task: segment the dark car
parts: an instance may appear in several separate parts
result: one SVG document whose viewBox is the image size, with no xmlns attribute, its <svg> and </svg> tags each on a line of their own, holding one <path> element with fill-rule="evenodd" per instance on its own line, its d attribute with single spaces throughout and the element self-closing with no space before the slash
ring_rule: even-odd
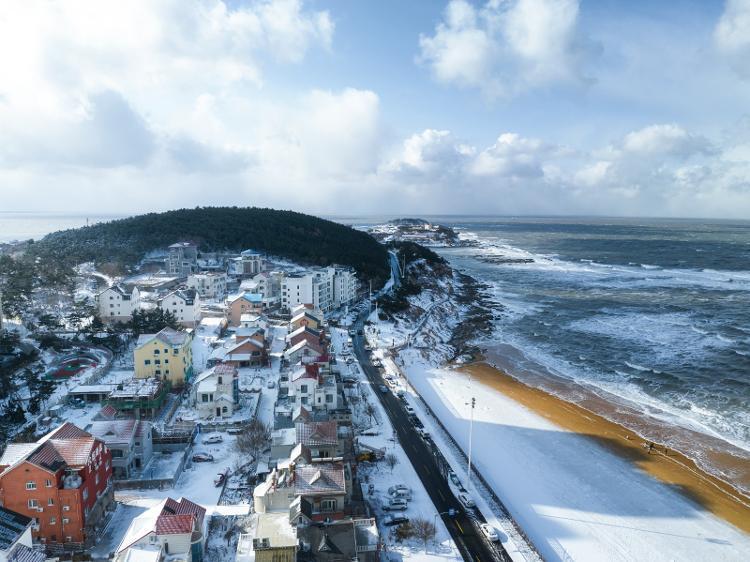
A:
<svg viewBox="0 0 750 562">
<path fill-rule="evenodd" d="M 411 414 L 413 415 L 409 415 L 409 419 L 412 424 L 413 425 L 418 428 L 422 428 L 424 427 L 422 423 L 419 418 L 415 415 Z"/>
<path fill-rule="evenodd" d="M 384 394 L 387 393 L 388 393 L 388 388 L 384 385 L 380 384 L 378 388 L 379 388 L 380 392 Z"/>
<path fill-rule="evenodd" d="M 202 453 L 198 453 L 192 456 L 192 461 L 195 462 L 212 462 L 214 461 L 214 457 L 210 454 Z"/>
<path fill-rule="evenodd" d="M 386 518 L 383 524 L 388 527 L 393 526 L 400 525 L 409 522 L 409 518 L 404 516 L 394 516 L 396 515 Z"/>
</svg>

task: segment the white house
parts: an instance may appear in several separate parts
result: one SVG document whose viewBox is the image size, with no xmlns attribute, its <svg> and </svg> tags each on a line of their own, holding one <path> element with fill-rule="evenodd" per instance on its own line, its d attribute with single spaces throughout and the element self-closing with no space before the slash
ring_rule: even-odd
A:
<svg viewBox="0 0 750 562">
<path fill-rule="evenodd" d="M 195 404 L 198 415 L 203 419 L 214 418 L 225 418 L 233 415 L 238 399 L 238 374 L 237 369 L 230 365 L 220 364 L 202 373 L 197 377 L 193 387 Z"/>
<path fill-rule="evenodd" d="M 140 292 L 136 286 L 129 290 L 124 286 L 120 284 L 115 284 L 98 294 L 97 299 L 100 318 L 106 322 L 128 322 L 132 318 L 133 312 L 140 308 Z"/>
<path fill-rule="evenodd" d="M 333 410 L 341 407 L 340 396 L 334 376 L 321 374 L 318 365 L 313 364 L 298 367 L 291 373 L 288 384 L 288 392 L 290 401 L 296 406 L 302 406 L 319 410 Z"/>
<path fill-rule="evenodd" d="M 220 272 L 211 272 L 209 273 L 200 273 L 192 274 L 188 277 L 187 284 L 188 287 L 195 290 L 202 298 L 215 299 L 223 299 L 227 291 L 227 274 Z"/>
<path fill-rule="evenodd" d="M 174 556 L 186 562 L 191 562 L 202 559 L 204 544 L 204 520 L 206 509 L 182 497 L 177 501 L 171 498 L 167 498 L 133 519 L 124 537 L 115 552 L 115 562 L 128 562 L 136 560 L 162 560 L 167 556 Z M 138 552 L 138 556 L 132 556 L 130 552 Z M 158 552 L 158 556 L 153 557 L 152 552 Z"/>
<path fill-rule="evenodd" d="M 195 289 L 181 288 L 168 294 L 158 301 L 159 307 L 166 311 L 170 311 L 176 318 L 179 323 L 185 327 L 194 328 L 200 323 L 201 316 L 200 305 L 200 296 Z"/>
<path fill-rule="evenodd" d="M 353 303 L 356 300 L 359 284 L 354 270 L 350 268 L 339 267 L 329 268 L 333 270 L 333 307 L 336 308 Z"/>
</svg>

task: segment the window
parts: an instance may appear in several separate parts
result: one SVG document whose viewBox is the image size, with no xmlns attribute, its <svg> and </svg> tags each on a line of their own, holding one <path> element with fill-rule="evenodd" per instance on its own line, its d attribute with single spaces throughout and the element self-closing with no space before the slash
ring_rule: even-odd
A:
<svg viewBox="0 0 750 562">
<path fill-rule="evenodd" d="M 300 392 L 305 393 L 309 392 L 308 391 L 308 385 L 304 384 L 300 386 Z"/>
<path fill-rule="evenodd" d="M 158 365 L 162 363 L 161 362 L 159 359 L 155 359 L 154 362 L 154 363 Z"/>
<path fill-rule="evenodd" d="M 112 449 L 111 452 L 113 458 L 122 458 L 123 456 L 123 451 L 118 449 Z"/>
<path fill-rule="evenodd" d="M 165 375 L 166 374 L 168 375 L 170 372 L 169 368 L 168 370 L 167 368 L 165 371 Z"/>
<path fill-rule="evenodd" d="M 157 369 L 154 371 L 155 375 L 159 375 L 161 374 L 161 370 L 159 369 Z"/>
<path fill-rule="evenodd" d="M 223 384 L 223 380 L 221 376 L 219 376 L 217 380 L 218 385 L 219 384 Z"/>
<path fill-rule="evenodd" d="M 228 411 L 228 410 L 227 406 L 223 406 L 222 409 L 222 413 L 227 413 Z"/>
<path fill-rule="evenodd" d="M 38 501 L 35 499 L 29 499 L 27 502 L 28 507 L 31 508 L 37 508 L 38 506 Z"/>
<path fill-rule="evenodd" d="M 159 349 L 155 349 L 154 351 L 154 355 L 158 355 L 160 354 L 160 350 Z"/>
<path fill-rule="evenodd" d="M 202 402 L 205 403 L 209 402 L 209 398 L 207 394 L 202 394 Z"/>
<path fill-rule="evenodd" d="M 326 403 L 332 403 L 333 401 L 333 395 L 329 394 L 327 394 L 326 397 Z"/>
<path fill-rule="evenodd" d="M 37 487 L 35 482 L 31 481 L 27 482 L 26 483 L 26 490 L 36 490 Z"/>
<path fill-rule="evenodd" d="M 55 525 L 56 523 L 56 517 L 50 517 L 49 520 L 49 524 L 51 525 Z"/>
<path fill-rule="evenodd" d="M 169 362 L 168 358 L 167 360 L 166 358 L 164 361 L 165 364 L 168 364 Z"/>
<path fill-rule="evenodd" d="M 166 347 L 164 350 L 164 354 L 168 354 L 168 350 Z"/>
<path fill-rule="evenodd" d="M 62 519 L 62 523 L 64 524 L 68 524 L 70 523 L 70 519 L 66 517 Z"/>
<path fill-rule="evenodd" d="M 337 503 L 335 499 L 325 499 L 321 501 L 320 508 L 320 512 L 332 512 L 336 510 Z"/>
<path fill-rule="evenodd" d="M 48 506 L 54 506 L 54 498 L 48 498 Z"/>
<path fill-rule="evenodd" d="M 145 365 L 149 365 L 151 364 L 151 360 L 147 359 L 143 361 Z"/>
<path fill-rule="evenodd" d="M 70 506 L 68 505 L 63 505 L 63 511 L 70 511 Z"/>
<path fill-rule="evenodd" d="M 45 486 L 48 488 L 53 487 L 53 484 L 52 480 L 48 479 L 46 479 L 45 482 Z"/>
</svg>

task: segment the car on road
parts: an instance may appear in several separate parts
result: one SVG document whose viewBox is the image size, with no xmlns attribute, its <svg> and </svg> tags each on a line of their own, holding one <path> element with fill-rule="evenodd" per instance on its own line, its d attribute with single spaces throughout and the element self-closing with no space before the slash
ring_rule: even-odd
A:
<svg viewBox="0 0 750 562">
<path fill-rule="evenodd" d="M 406 395 L 404 390 L 400 389 L 402 390 L 398 390 L 397 393 L 396 393 L 399 399 L 404 400 L 406 399 Z"/>
<path fill-rule="evenodd" d="M 416 415 L 412 414 L 410 416 L 409 414 L 409 419 L 412 424 L 413 425 L 418 428 L 422 428 L 424 427 L 422 423 Z"/>
<path fill-rule="evenodd" d="M 192 461 L 195 462 L 212 462 L 215 460 L 214 459 L 213 455 L 205 453 L 197 453 L 192 456 Z"/>
<path fill-rule="evenodd" d="M 352 329 L 348 331 L 348 335 L 351 337 L 354 337 L 356 335 L 356 331 Z"/>
<path fill-rule="evenodd" d="M 489 541 L 494 542 L 498 542 L 499 538 L 498 534 L 493 527 L 486 523 L 481 523 L 480 528 L 482 533 Z"/>
<path fill-rule="evenodd" d="M 411 405 L 407 404 L 404 407 L 405 411 L 409 414 L 411 415 L 415 415 L 415 411 Z"/>
<path fill-rule="evenodd" d="M 357 332 L 357 335 L 361 335 L 360 336 L 364 334 L 363 329 L 360 328 Z"/>
<path fill-rule="evenodd" d="M 464 507 L 471 509 L 476 507 L 476 505 L 474 501 L 469 495 L 464 493 L 460 493 L 458 496 L 459 501 L 464 505 Z"/>
<path fill-rule="evenodd" d="M 383 363 L 379 360 L 380 359 L 374 358 L 371 362 L 373 366 L 378 367 L 380 367 L 382 364 Z"/>
<path fill-rule="evenodd" d="M 212 435 L 203 439 L 202 442 L 204 444 L 215 444 L 222 443 L 223 439 L 221 435 Z"/>
<path fill-rule="evenodd" d="M 423 439 L 428 440 L 430 439 L 430 435 L 429 432 L 422 428 L 417 428 L 416 432 L 420 435 Z"/>
<path fill-rule="evenodd" d="M 378 387 L 381 393 L 385 394 L 388 393 L 388 388 L 384 385 L 380 384 Z"/>
<path fill-rule="evenodd" d="M 384 526 L 388 527 L 400 525 L 409 522 L 409 518 L 404 516 L 393 515 L 385 519 Z"/>
</svg>

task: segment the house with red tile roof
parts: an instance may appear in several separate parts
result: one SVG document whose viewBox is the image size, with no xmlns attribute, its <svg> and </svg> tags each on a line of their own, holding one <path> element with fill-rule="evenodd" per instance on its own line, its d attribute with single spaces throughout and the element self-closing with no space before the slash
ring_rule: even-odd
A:
<svg viewBox="0 0 750 562">
<path fill-rule="evenodd" d="M 134 519 L 131 523 L 115 554 L 115 561 L 123 562 L 129 559 L 134 551 L 156 551 L 161 555 L 155 560 L 160 560 L 167 555 L 176 555 L 187 562 L 197 562 L 203 559 L 205 508 L 185 498 L 177 500 L 167 498 Z"/>
<path fill-rule="evenodd" d="M 112 455 L 104 442 L 70 423 L 66 422 L 34 443 L 9 444 L 0 459 L 0 503 L 5 507 L 32 519 L 32 533 L 34 540 L 47 544 L 66 543 L 72 548 L 83 548 L 91 543 L 106 511 L 113 503 L 112 468 Z"/>
</svg>

